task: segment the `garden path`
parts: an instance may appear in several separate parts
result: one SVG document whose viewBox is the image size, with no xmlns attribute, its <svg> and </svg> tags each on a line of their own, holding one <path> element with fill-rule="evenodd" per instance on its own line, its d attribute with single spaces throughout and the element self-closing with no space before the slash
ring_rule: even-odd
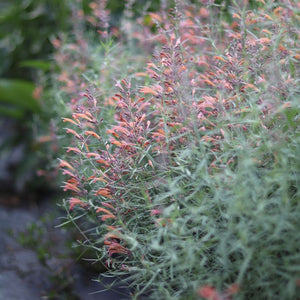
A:
<svg viewBox="0 0 300 300">
<path fill-rule="evenodd" d="M 61 258 L 59 253 L 64 251 L 63 241 L 66 237 L 67 232 L 60 229 L 54 229 L 47 233 L 54 242 L 54 249 L 50 249 L 57 254 L 50 257 L 41 259 L 38 254 L 38 244 L 35 249 L 20 245 L 20 233 L 25 231 L 28 224 L 33 229 L 32 224 L 38 224 L 40 218 L 44 210 L 50 211 L 47 207 L 15 208 L 0 205 L 0 300 L 28 300 L 53 299 L 61 300 L 65 299 L 70 300 L 112 300 L 129 299 L 128 296 L 121 295 L 111 290 L 94 294 L 93 293 L 104 289 L 100 283 L 91 280 L 94 275 L 88 270 L 80 265 L 75 261 L 69 258 Z M 25 234 L 21 237 L 26 240 L 31 238 Z"/>
</svg>

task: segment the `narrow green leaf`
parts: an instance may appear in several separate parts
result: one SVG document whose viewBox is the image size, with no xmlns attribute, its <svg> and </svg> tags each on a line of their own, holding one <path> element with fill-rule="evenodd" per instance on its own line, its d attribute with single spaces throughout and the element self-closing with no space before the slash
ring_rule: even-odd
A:
<svg viewBox="0 0 300 300">
<path fill-rule="evenodd" d="M 19 65 L 21 67 L 29 67 L 39 69 L 43 71 L 47 71 L 50 70 L 50 66 L 51 66 L 50 62 L 42 60 L 24 60 L 26 61 L 22 61 Z"/>
<path fill-rule="evenodd" d="M 6 79 L 0 79 L 0 103 L 12 105 L 25 110 L 32 112 L 38 112 L 40 108 L 39 104 L 35 98 L 33 97 L 33 93 L 35 86 L 33 83 L 27 81 Z"/>
</svg>

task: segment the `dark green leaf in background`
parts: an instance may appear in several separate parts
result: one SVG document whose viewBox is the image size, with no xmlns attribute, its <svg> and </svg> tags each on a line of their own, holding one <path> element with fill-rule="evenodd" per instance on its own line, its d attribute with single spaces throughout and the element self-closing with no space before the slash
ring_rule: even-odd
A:
<svg viewBox="0 0 300 300">
<path fill-rule="evenodd" d="M 33 93 L 35 86 L 33 83 L 21 80 L 0 79 L 0 114 L 8 115 L 16 118 L 20 117 L 27 112 L 39 112 L 40 106 L 36 99 L 33 97 Z"/>
</svg>

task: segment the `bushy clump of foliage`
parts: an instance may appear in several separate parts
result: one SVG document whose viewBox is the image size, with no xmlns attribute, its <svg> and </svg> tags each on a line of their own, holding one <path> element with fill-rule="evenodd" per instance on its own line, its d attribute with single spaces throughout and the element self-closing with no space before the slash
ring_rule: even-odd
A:
<svg viewBox="0 0 300 300">
<path fill-rule="evenodd" d="M 64 119 L 64 124 L 68 124 L 66 134 L 74 139 L 60 165 L 67 177 L 63 188 L 71 194 L 65 203 L 69 220 L 81 228 L 82 244 L 94 251 L 97 258 L 105 263 L 108 276 L 121 276 L 133 290 L 132 297 L 136 299 L 144 294 L 149 299 L 294 299 L 299 291 L 300 261 L 300 191 L 300 127 L 299 82 L 300 68 L 299 35 L 300 8 L 297 1 L 256 1 L 251 10 L 248 1 L 231 1 L 225 13 L 231 16 L 222 17 L 222 6 L 212 1 L 203 1 L 199 4 L 186 1 L 175 1 L 174 9 L 153 12 L 141 19 L 135 35 L 138 45 L 146 45 L 140 33 L 147 37 L 147 49 L 154 49 L 153 58 L 145 66 L 146 71 L 136 72 L 124 79 L 117 80 L 115 96 L 110 96 L 106 91 L 105 79 L 113 76 L 105 69 L 101 69 L 101 79 L 97 86 L 97 94 L 88 90 L 71 101 L 72 116 Z M 111 53 L 107 53 L 110 61 L 119 60 Z"/>
</svg>

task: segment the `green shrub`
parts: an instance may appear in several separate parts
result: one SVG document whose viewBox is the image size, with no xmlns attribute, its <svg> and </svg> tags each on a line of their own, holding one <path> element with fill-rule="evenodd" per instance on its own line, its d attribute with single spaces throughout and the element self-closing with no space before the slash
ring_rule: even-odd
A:
<svg viewBox="0 0 300 300">
<path fill-rule="evenodd" d="M 146 294 L 146 299 L 295 299 L 299 290 L 300 260 L 299 183 L 300 179 L 299 88 L 299 5 L 292 1 L 283 1 L 279 4 L 272 1 L 260 1 L 260 5 L 250 10 L 245 1 L 233 1 L 229 8 L 232 22 L 225 21 L 218 5 L 205 5 L 178 2 L 168 17 L 164 11 L 149 14 L 158 31 L 147 31 L 152 40 L 162 45 L 155 48 L 153 58 L 147 65 L 147 74 L 138 72 L 134 77 L 117 81 L 117 94 L 107 99 L 88 91 L 74 102 L 72 116 L 65 119 L 67 136 L 73 136 L 73 143 L 68 147 L 66 156 L 59 164 L 67 177 L 63 189 L 71 193 L 65 204 L 68 213 L 66 222 L 71 222 L 80 227 L 83 239 L 82 244 L 95 251 L 95 257 L 106 263 L 108 276 L 120 276 L 133 290 L 133 299 Z M 112 77 L 105 72 L 98 86 L 100 96 L 105 94 L 105 76 Z M 114 108 L 114 118 L 108 117 L 107 108 L 111 113 L 111 104 Z"/>
<path fill-rule="evenodd" d="M 51 35 L 54 35 L 63 30 L 67 27 L 69 11 L 65 1 L 41 1 L 31 0 L 29 1 L 20 0 L 16 1 L 5 1 L 1 3 L 1 21 L 0 34 L 1 42 L 0 46 L 1 56 L 3 60 L 0 71 L 0 76 L 10 78 L 20 78 L 30 80 L 34 79 L 33 69 L 23 69 L 20 64 L 26 60 L 48 59 L 49 54 L 52 52 L 52 46 L 50 41 Z"/>
</svg>

